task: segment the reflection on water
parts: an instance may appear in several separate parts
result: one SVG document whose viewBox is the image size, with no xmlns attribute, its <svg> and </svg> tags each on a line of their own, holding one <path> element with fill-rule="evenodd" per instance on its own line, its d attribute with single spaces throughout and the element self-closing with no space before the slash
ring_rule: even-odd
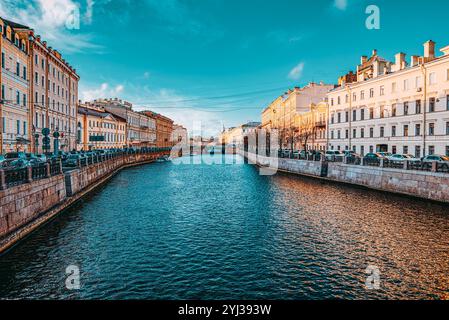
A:
<svg viewBox="0 0 449 320">
<path fill-rule="evenodd" d="M 100 190 L 37 232 L 0 259 L 0 298 L 162 299 L 322 299 L 326 298 L 367 299 L 393 298 L 436 299 L 449 298 L 449 215 L 447 206 L 418 200 L 282 174 L 272 177 L 259 176 L 257 169 L 249 165 L 177 165 L 170 163 L 159 163 L 123 171 Z M 65 289 L 65 267 L 77 264 L 81 270 L 81 290 L 73 292 Z M 380 268 L 380 290 L 367 290 L 365 270 L 369 264 Z"/>
</svg>

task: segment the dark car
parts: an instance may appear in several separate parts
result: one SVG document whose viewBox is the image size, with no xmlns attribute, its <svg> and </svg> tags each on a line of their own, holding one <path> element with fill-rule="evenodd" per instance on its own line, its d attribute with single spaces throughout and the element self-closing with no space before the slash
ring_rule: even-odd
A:
<svg viewBox="0 0 449 320">
<path fill-rule="evenodd" d="M 77 154 L 72 154 L 68 155 L 67 159 L 63 161 L 63 166 L 66 167 L 77 167 L 81 159 L 81 155 Z"/>
<path fill-rule="evenodd" d="M 382 154 L 378 153 L 367 153 L 364 157 L 364 159 L 377 159 L 379 160 L 385 158 Z"/>
<path fill-rule="evenodd" d="M 11 160 L 6 160 L 2 163 L 2 167 L 8 169 L 22 169 L 27 167 L 31 165 L 31 163 L 25 159 L 9 159 Z"/>
<path fill-rule="evenodd" d="M 25 153 L 23 152 L 8 152 L 10 153 L 6 153 L 5 158 L 6 160 L 21 159 L 26 160 L 27 158 Z"/>
</svg>

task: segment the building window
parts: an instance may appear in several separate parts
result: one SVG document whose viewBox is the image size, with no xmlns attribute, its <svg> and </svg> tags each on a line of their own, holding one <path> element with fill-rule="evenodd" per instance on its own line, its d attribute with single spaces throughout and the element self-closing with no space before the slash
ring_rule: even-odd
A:
<svg viewBox="0 0 449 320">
<path fill-rule="evenodd" d="M 392 126 L 392 134 L 391 132 L 392 137 L 395 137 L 396 135 L 396 126 Z"/>
<path fill-rule="evenodd" d="M 449 156 L 449 146 L 446 146 L 446 147 L 445 151 L 446 149 L 445 155 L 448 156 Z"/>
<path fill-rule="evenodd" d="M 2 52 L 1 57 L 1 62 L 2 68 L 5 68 L 5 53 Z"/>
<path fill-rule="evenodd" d="M 447 95 L 446 98 L 446 110 L 449 110 L 449 95 Z"/>
<path fill-rule="evenodd" d="M 369 152 L 372 153 L 373 153 L 374 149 L 374 146 L 370 146 L 369 148 Z"/>
<path fill-rule="evenodd" d="M 429 101 L 429 112 L 434 112 L 435 110 L 435 105 L 436 99 L 434 98 L 430 98 Z"/>
<path fill-rule="evenodd" d="M 364 128 L 361 128 L 361 130 L 360 134 L 361 138 L 364 138 Z"/>
<path fill-rule="evenodd" d="M 420 158 L 421 156 L 421 146 L 415 146 L 415 156 L 416 158 Z"/>
<path fill-rule="evenodd" d="M 373 138 L 374 136 L 374 129 L 372 126 L 370 129 L 370 138 Z"/>
<path fill-rule="evenodd" d="M 349 137 L 349 130 L 346 129 L 345 132 L 345 139 L 348 139 Z"/>
<path fill-rule="evenodd" d="M 434 136 L 435 130 L 435 124 L 433 123 L 429 123 L 429 136 Z"/>
<path fill-rule="evenodd" d="M 20 64 L 18 61 L 16 64 L 16 75 L 19 76 L 20 76 Z"/>
<path fill-rule="evenodd" d="M 446 135 L 449 135 L 449 122 L 446 122 Z"/>
<path fill-rule="evenodd" d="M 404 91 L 410 90 L 409 89 L 409 80 L 407 79 L 405 80 L 404 81 L 404 86 L 403 84 Z"/>
<path fill-rule="evenodd" d="M 416 114 L 420 114 L 421 112 L 421 100 L 416 100 L 415 108 Z"/>
<path fill-rule="evenodd" d="M 403 146 L 403 154 L 408 154 L 408 146 Z"/>
<path fill-rule="evenodd" d="M 338 113 L 337 116 L 337 122 L 340 123 L 341 123 L 341 113 Z"/>
<path fill-rule="evenodd" d="M 16 123 L 16 131 L 19 136 L 20 133 L 20 120 L 17 120 Z"/>
<path fill-rule="evenodd" d="M 341 139 L 341 132 L 339 129 L 337 132 L 337 139 Z"/>
<path fill-rule="evenodd" d="M 384 131 L 385 131 L 384 127 L 380 127 L 380 137 L 383 138 L 384 136 Z"/>
<path fill-rule="evenodd" d="M 347 110 L 345 113 L 345 121 L 348 122 L 349 122 L 350 118 L 349 120 L 349 113 Z"/>
<path fill-rule="evenodd" d="M 380 118 L 384 118 L 385 114 L 385 107 L 384 106 L 380 106 Z"/>
<path fill-rule="evenodd" d="M 353 129 L 353 138 L 356 138 L 357 137 L 357 133 L 356 129 Z"/>
<path fill-rule="evenodd" d="M 383 96 L 385 93 L 385 87 L 384 86 L 380 86 L 380 96 Z"/>
<path fill-rule="evenodd" d="M 397 112 L 397 106 L 398 105 L 394 104 L 392 106 L 392 117 L 395 117 Z"/>
<path fill-rule="evenodd" d="M 392 85 L 392 93 L 395 93 L 396 91 L 396 82 L 393 82 Z"/>
<path fill-rule="evenodd" d="M 403 136 L 407 137 L 409 133 L 408 131 L 409 127 L 408 125 L 404 125 L 403 130 Z"/>
<path fill-rule="evenodd" d="M 397 152 L 397 147 L 396 146 L 392 146 L 392 154 L 396 154 Z"/>
<path fill-rule="evenodd" d="M 27 69 L 24 65 L 23 70 L 23 79 L 27 80 Z"/>
<path fill-rule="evenodd" d="M 435 153 L 435 146 L 429 146 L 429 155 L 434 155 Z"/>
<path fill-rule="evenodd" d="M 372 119 L 374 118 L 374 108 L 371 107 L 369 111 L 369 118 Z"/>
<path fill-rule="evenodd" d="M 356 110 L 353 110 L 353 117 L 352 121 L 356 121 L 357 119 L 357 115 Z"/>
<path fill-rule="evenodd" d="M 20 105 L 20 93 L 18 90 L 16 93 L 16 104 L 19 105 Z"/>
<path fill-rule="evenodd" d="M 404 102 L 404 115 L 408 115 L 409 111 L 409 104 L 408 102 Z"/>
<path fill-rule="evenodd" d="M 430 73 L 429 76 L 429 81 L 430 85 L 432 85 L 436 84 L 436 73 L 434 72 L 432 73 Z"/>
<path fill-rule="evenodd" d="M 365 94 L 363 90 L 362 90 L 360 94 L 360 99 L 363 100 L 364 100 L 365 96 Z"/>
<path fill-rule="evenodd" d="M 370 98 L 373 98 L 374 96 L 374 89 L 370 89 Z"/>
<path fill-rule="evenodd" d="M 362 109 L 360 111 L 360 120 L 362 120 L 363 121 L 365 117 L 364 118 L 365 111 L 366 110 Z"/>
<path fill-rule="evenodd" d="M 421 126 L 420 124 L 416 124 L 415 127 L 415 134 L 416 136 L 420 136 L 421 134 L 421 130 L 420 132 Z"/>
</svg>

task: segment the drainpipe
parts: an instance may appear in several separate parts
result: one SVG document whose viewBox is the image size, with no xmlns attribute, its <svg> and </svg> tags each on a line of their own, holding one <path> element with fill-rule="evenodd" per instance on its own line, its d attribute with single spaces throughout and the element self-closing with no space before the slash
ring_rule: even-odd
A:
<svg viewBox="0 0 449 320">
<path fill-rule="evenodd" d="M 423 94 L 424 98 L 423 105 L 423 152 L 423 157 L 427 156 L 426 155 L 426 145 L 427 115 L 427 70 L 423 62 L 421 66 L 421 71 L 423 75 L 424 81 L 423 80 L 424 85 Z"/>
</svg>

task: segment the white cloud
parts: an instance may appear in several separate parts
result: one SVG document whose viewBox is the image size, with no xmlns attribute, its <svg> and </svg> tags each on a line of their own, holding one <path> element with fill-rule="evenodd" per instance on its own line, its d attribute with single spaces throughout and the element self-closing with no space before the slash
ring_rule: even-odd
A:
<svg viewBox="0 0 449 320">
<path fill-rule="evenodd" d="M 145 73 L 144 71 L 143 78 L 145 79 L 149 79 L 150 77 L 150 72 L 146 71 Z"/>
<path fill-rule="evenodd" d="M 72 0 L 38 0 L 34 1 L 22 0 L 2 0 L 0 3 L 0 15 L 6 18 L 30 27 L 53 47 L 63 52 L 80 52 L 86 49 L 99 49 L 100 47 L 92 42 L 90 34 L 83 34 L 78 30 L 73 30 L 73 26 L 80 27 L 80 5 Z M 84 19 L 87 24 L 92 22 L 93 9 L 94 1 L 88 0 L 86 14 Z"/>
<path fill-rule="evenodd" d="M 111 87 L 111 85 L 107 83 L 102 83 L 98 88 L 88 89 L 81 88 L 80 92 L 80 96 L 82 101 L 91 101 L 96 99 L 105 98 L 114 98 L 119 97 L 119 95 L 123 93 L 124 89 L 124 85 L 121 84 Z"/>
<path fill-rule="evenodd" d="M 289 73 L 288 77 L 293 80 L 297 80 L 301 78 L 303 71 L 304 67 L 304 63 L 302 62 L 301 62 L 293 68 Z"/>
<path fill-rule="evenodd" d="M 348 5 L 348 0 L 334 0 L 334 7 L 335 7 L 340 10 L 345 11 Z"/>
</svg>

